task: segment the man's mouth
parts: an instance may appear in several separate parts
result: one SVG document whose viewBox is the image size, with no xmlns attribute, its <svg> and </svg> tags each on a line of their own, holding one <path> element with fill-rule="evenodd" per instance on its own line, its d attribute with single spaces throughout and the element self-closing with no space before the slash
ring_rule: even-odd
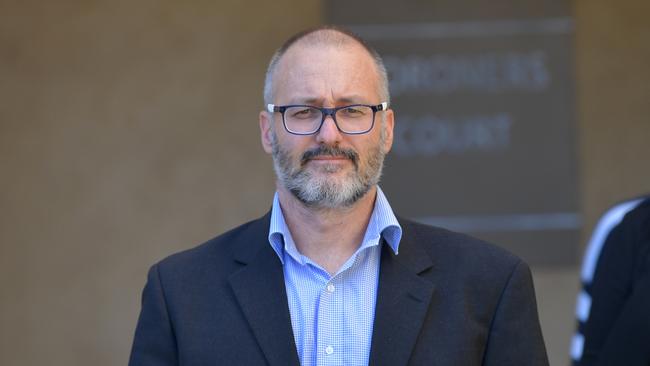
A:
<svg viewBox="0 0 650 366">
<path fill-rule="evenodd" d="M 308 159 L 311 160 L 322 161 L 341 160 L 350 160 L 349 158 L 341 156 L 328 156 L 323 155 Z"/>
<path fill-rule="evenodd" d="M 303 154 L 301 160 L 301 164 L 303 165 L 310 161 L 314 161 L 331 162 L 349 160 L 356 166 L 358 161 L 358 154 L 354 150 L 350 149 L 344 149 L 336 147 L 320 146 L 314 149 L 308 150 Z"/>
</svg>

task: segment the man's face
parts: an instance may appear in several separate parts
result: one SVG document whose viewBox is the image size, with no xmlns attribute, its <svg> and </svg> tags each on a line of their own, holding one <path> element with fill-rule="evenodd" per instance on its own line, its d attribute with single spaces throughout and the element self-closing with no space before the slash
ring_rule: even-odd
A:
<svg viewBox="0 0 650 366">
<path fill-rule="evenodd" d="M 280 184 L 307 206 L 319 208 L 334 208 L 349 207 L 377 183 L 381 174 L 384 157 L 392 145 L 393 111 L 377 112 L 373 129 L 365 135 L 348 135 L 339 131 L 331 117 L 327 117 L 318 133 L 307 136 L 290 135 L 283 127 L 281 113 L 276 113 L 271 116 L 264 111 L 260 116 L 263 143 L 265 150 L 273 155 L 274 165 Z M 276 105 L 305 104 L 328 108 L 354 104 L 366 104 L 375 105 L 380 103 L 378 77 L 374 61 L 362 47 L 353 43 L 342 46 L 311 46 L 299 44 L 290 47 L 277 66 L 274 81 L 274 101 Z"/>
</svg>

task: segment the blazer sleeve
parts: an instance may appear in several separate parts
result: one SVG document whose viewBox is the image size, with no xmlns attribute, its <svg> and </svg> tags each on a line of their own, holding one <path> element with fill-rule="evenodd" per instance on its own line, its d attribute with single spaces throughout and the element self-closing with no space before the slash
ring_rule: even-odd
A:
<svg viewBox="0 0 650 366">
<path fill-rule="evenodd" d="M 163 288 L 161 282 L 158 266 L 154 265 L 149 270 L 147 283 L 143 291 L 141 311 L 137 325 L 129 363 L 129 366 L 147 366 L 151 365 L 166 366 L 178 365 L 177 347 L 173 329 L 168 312 Z"/>
<path fill-rule="evenodd" d="M 512 272 L 505 286 L 493 317 L 483 362 L 483 366 L 504 366 L 509 365 L 548 366 L 548 361 L 538 316 L 534 288 L 529 267 L 523 261 L 519 261 Z"/>
</svg>

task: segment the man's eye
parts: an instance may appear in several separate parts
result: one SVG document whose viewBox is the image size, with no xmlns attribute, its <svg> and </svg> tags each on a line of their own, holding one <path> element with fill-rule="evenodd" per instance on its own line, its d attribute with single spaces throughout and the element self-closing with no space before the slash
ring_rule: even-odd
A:
<svg viewBox="0 0 650 366">
<path fill-rule="evenodd" d="M 303 108 L 301 109 L 297 109 L 293 111 L 292 110 L 291 116 L 295 118 L 309 118 L 314 117 L 316 113 L 314 109 L 312 108 Z"/>
<path fill-rule="evenodd" d="M 365 114 L 363 110 L 361 108 L 353 107 L 347 107 L 342 110 L 343 114 L 347 117 L 359 117 L 364 115 Z"/>
</svg>

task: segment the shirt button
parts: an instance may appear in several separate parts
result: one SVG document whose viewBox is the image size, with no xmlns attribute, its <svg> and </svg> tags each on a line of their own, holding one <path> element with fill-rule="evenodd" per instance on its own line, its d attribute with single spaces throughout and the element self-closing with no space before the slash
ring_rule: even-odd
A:
<svg viewBox="0 0 650 366">
<path fill-rule="evenodd" d="M 327 285 L 327 291 L 331 293 L 333 293 L 335 290 L 335 286 L 331 283 Z"/>
<path fill-rule="evenodd" d="M 327 346 L 325 349 L 326 354 L 330 355 L 334 352 L 334 348 L 331 346 Z"/>
</svg>

